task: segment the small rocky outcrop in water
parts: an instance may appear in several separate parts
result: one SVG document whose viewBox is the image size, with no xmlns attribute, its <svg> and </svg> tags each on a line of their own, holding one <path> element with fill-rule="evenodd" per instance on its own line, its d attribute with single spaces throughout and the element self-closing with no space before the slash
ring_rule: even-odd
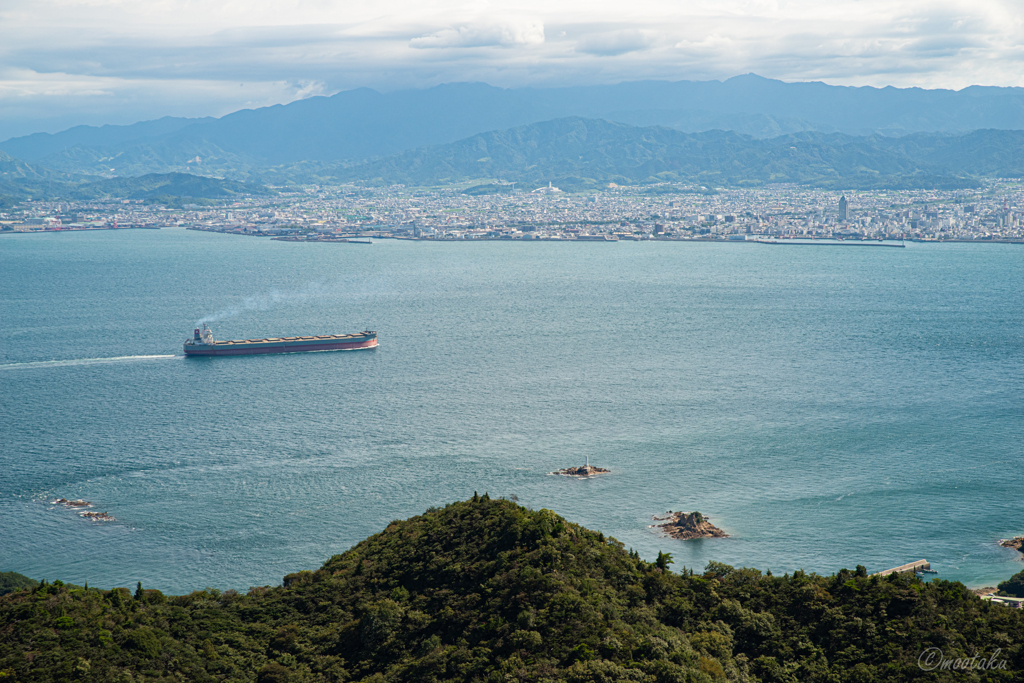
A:
<svg viewBox="0 0 1024 683">
<path fill-rule="evenodd" d="M 106 512 L 81 512 L 78 516 L 94 521 L 116 521 L 115 518 Z"/>
<path fill-rule="evenodd" d="M 54 505 L 62 505 L 72 509 L 92 507 L 92 503 L 81 499 L 71 500 L 63 498 L 59 498 L 50 503 Z"/>
<path fill-rule="evenodd" d="M 698 538 L 725 537 L 729 536 L 725 532 L 711 524 L 704 515 L 699 512 L 674 512 L 670 510 L 667 517 L 660 517 L 654 516 L 653 519 L 665 523 L 652 525 L 663 530 L 674 538 L 685 540 Z"/>
<path fill-rule="evenodd" d="M 1000 545 L 1008 548 L 1012 548 L 1024 553 L 1024 536 L 1017 536 L 1011 539 L 1005 539 L 1000 541 Z"/>
<path fill-rule="evenodd" d="M 80 517 L 94 521 L 116 521 L 114 517 L 106 512 L 81 511 L 87 508 L 93 508 L 93 503 L 82 499 L 70 500 L 63 498 L 58 498 L 50 503 L 54 505 L 60 505 L 77 512 Z"/>
<path fill-rule="evenodd" d="M 588 463 L 586 465 L 562 469 L 555 472 L 553 474 L 569 476 L 590 476 L 609 472 L 610 470 L 603 468 L 593 466 Z"/>
</svg>

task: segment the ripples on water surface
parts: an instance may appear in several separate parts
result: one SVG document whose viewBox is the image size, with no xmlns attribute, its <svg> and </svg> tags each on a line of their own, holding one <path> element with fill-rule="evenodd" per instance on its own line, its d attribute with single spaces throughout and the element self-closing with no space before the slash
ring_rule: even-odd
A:
<svg viewBox="0 0 1024 683">
<path fill-rule="evenodd" d="M 625 243 L 452 243 L 298 244 L 175 230 L 2 236 L 0 248 L 0 569 L 102 586 L 143 584 L 172 592 L 278 583 L 285 573 L 318 565 L 394 520 L 480 492 L 509 496 L 611 534 L 648 557 L 666 549 L 680 566 L 702 567 L 710 559 L 782 572 L 800 568 L 822 572 L 863 564 L 873 571 L 927 557 L 942 577 L 988 586 L 1023 568 L 1016 552 L 997 547 L 997 539 L 1021 533 L 1024 247 L 1012 245 L 912 245 L 899 249 L 782 249 L 749 244 Z M 198 318 L 236 310 L 212 326 L 220 339 L 379 330 L 377 351 L 196 359 L 181 357 L 181 344 Z M 651 514 L 699 508 L 733 537 L 681 543 L 650 531 Z M 47 501 L 83 497 L 117 517 L 117 523 L 89 523 Z M 580 482 L 549 475 L 554 469 L 583 462 L 585 455 L 614 474 Z"/>
</svg>

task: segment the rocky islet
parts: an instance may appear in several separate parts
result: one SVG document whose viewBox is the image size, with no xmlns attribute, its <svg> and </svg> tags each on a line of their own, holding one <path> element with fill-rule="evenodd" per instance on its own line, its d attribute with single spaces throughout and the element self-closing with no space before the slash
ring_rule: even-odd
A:
<svg viewBox="0 0 1024 683">
<path fill-rule="evenodd" d="M 715 537 L 720 538 L 728 537 L 727 533 L 711 524 L 703 514 L 697 511 L 689 512 L 674 512 L 669 510 L 666 517 L 655 516 L 651 519 L 664 523 L 652 525 L 652 527 L 661 529 L 673 538 L 684 540 Z"/>
</svg>

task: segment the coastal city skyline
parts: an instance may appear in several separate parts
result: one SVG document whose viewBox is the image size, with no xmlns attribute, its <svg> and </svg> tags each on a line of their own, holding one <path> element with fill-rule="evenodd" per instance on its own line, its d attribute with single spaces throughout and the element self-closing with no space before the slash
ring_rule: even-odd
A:
<svg viewBox="0 0 1024 683">
<path fill-rule="evenodd" d="M 994 182 L 976 190 L 858 191 L 839 192 L 789 186 L 754 189 L 724 189 L 710 194 L 706 188 L 662 186 L 613 188 L 583 195 L 568 194 L 551 184 L 523 192 L 508 184 L 488 191 L 504 190 L 503 194 L 468 195 L 457 189 L 369 188 L 350 186 L 313 187 L 272 197 L 257 197 L 213 207 L 185 203 L 182 209 L 150 204 L 138 200 L 34 202 L 18 212 L 0 212 L 0 233 L 126 228 L 186 228 L 243 235 L 323 237 L 401 238 L 441 240 L 488 239 L 572 239 L 597 234 L 617 239 L 708 240 L 766 237 L 858 238 L 980 242 L 1024 241 L 1024 189 L 1018 182 Z"/>
</svg>

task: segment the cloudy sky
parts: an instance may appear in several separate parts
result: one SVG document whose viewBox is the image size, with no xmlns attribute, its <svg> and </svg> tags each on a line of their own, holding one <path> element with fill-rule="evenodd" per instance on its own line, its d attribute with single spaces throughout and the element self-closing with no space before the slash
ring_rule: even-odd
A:
<svg viewBox="0 0 1024 683">
<path fill-rule="evenodd" d="M 784 80 L 819 80 L 834 84 L 958 89 L 973 84 L 1024 87 L 1024 0 L 523 0 L 519 2 L 455 2 L 451 0 L 0 0 L 0 139 L 42 130 L 53 132 L 77 124 L 126 123 L 163 116 L 211 116 L 362 86 L 387 91 L 461 81 L 481 81 L 504 87 L 607 83 L 643 79 L 688 80 L 722 79 L 749 72 Z"/>
</svg>

